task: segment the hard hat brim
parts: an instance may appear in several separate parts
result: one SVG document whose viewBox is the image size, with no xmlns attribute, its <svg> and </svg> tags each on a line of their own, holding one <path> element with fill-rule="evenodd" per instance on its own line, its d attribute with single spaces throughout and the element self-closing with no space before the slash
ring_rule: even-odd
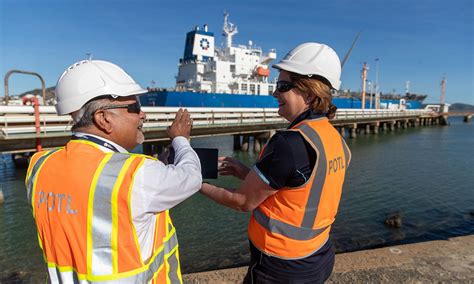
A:
<svg viewBox="0 0 474 284">
<path fill-rule="evenodd" d="M 69 99 L 68 101 L 58 102 L 54 105 L 59 116 L 60 115 L 66 115 L 78 110 L 84 105 L 84 97 L 80 97 L 75 99 Z M 135 89 L 130 90 L 127 92 L 119 93 L 110 93 L 104 92 L 100 93 L 92 92 L 87 95 L 89 98 L 87 101 L 91 100 L 100 96 L 110 95 L 113 96 L 118 97 L 139 96 L 149 92 L 147 90 L 140 87 Z"/>
<path fill-rule="evenodd" d="M 288 63 L 284 60 L 283 60 L 276 64 L 273 64 L 272 67 L 273 68 L 290 72 L 302 75 L 306 75 L 308 76 L 313 75 L 317 75 L 325 78 L 331 85 L 330 87 L 338 91 L 342 81 L 338 80 L 333 79 L 335 78 L 330 78 L 321 72 L 322 73 L 314 72 L 305 72 L 301 70 L 304 70 L 305 66 L 298 66 L 298 68 L 295 67 L 295 63 L 294 62 L 290 63 Z"/>
</svg>

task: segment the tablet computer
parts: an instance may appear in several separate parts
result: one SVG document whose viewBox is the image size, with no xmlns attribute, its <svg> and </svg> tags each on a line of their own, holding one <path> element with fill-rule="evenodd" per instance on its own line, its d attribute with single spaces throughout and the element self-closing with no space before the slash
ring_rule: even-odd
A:
<svg viewBox="0 0 474 284">
<path fill-rule="evenodd" d="M 218 149 L 212 148 L 193 148 L 197 154 L 200 160 L 202 177 L 205 179 L 217 179 L 218 175 Z"/>
<path fill-rule="evenodd" d="M 202 177 L 205 179 L 217 179 L 218 175 L 218 169 L 217 171 L 218 163 L 218 149 L 214 148 L 192 148 L 197 154 L 200 160 Z M 170 153 L 168 157 L 168 164 L 174 164 L 174 155 L 175 155 L 173 147 L 170 147 Z"/>
</svg>

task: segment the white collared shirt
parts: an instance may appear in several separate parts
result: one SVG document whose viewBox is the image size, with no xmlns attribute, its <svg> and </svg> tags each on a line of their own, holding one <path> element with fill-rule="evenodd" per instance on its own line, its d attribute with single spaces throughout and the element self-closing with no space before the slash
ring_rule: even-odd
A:
<svg viewBox="0 0 474 284">
<path fill-rule="evenodd" d="M 131 205 L 133 224 L 136 231 L 142 255 L 144 261 L 150 257 L 152 253 L 156 220 L 156 213 L 164 211 L 172 208 L 198 191 L 201 187 L 202 181 L 200 160 L 197 155 L 186 138 L 181 136 L 173 138 L 172 145 L 175 151 L 175 155 L 174 164 L 166 165 L 159 161 L 147 159 L 136 172 L 132 189 L 131 198 Z M 99 136 L 79 132 L 75 132 L 74 135 L 80 137 L 85 135 L 94 137 L 112 145 L 121 153 L 128 153 L 128 151 L 119 145 L 111 141 Z M 114 152 L 110 149 L 98 144 L 101 150 L 105 152 Z"/>
</svg>

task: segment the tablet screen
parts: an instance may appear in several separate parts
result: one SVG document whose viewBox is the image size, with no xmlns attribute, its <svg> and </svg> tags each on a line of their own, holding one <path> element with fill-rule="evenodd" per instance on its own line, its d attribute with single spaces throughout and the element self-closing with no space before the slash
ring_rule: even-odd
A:
<svg viewBox="0 0 474 284">
<path fill-rule="evenodd" d="M 208 148 L 193 148 L 197 154 L 200 160 L 201 164 L 201 172 L 204 179 L 217 179 L 218 175 L 217 166 L 218 168 L 218 149 Z"/>
</svg>

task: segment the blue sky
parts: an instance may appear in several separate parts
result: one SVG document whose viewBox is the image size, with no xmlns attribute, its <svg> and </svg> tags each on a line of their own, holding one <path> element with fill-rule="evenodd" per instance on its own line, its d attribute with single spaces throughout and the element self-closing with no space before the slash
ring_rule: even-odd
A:
<svg viewBox="0 0 474 284">
<path fill-rule="evenodd" d="M 209 30 L 215 33 L 217 43 L 223 41 L 221 33 L 224 9 L 230 12 L 230 21 L 238 26 L 239 32 L 234 39 L 234 43 L 246 43 L 251 40 L 265 51 L 275 47 L 279 60 L 288 51 L 299 43 L 310 41 L 325 43 L 333 47 L 342 60 L 358 30 L 363 31 L 344 69 L 342 76 L 342 89 L 360 90 L 360 72 L 363 62 L 370 64 L 369 80 L 375 81 L 375 58 L 379 58 L 379 85 L 382 92 L 404 93 L 406 80 L 410 81 L 410 92 L 428 94 L 427 102 L 438 102 L 440 95 L 440 80 L 446 75 L 446 101 L 450 103 L 460 102 L 474 104 L 473 42 L 474 38 L 473 0 L 453 0 L 449 1 L 433 0 L 363 0 L 305 1 L 299 0 L 243 1 L 227 0 L 177 1 L 63 0 L 0 0 L 0 73 L 2 77 L 9 69 L 20 69 L 38 72 L 44 77 L 47 86 L 53 86 L 64 69 L 73 63 L 86 58 L 86 53 L 92 53 L 95 59 L 109 60 L 123 67 L 143 86 L 149 86 L 153 79 L 158 87 L 173 87 L 179 59 L 183 54 L 185 34 L 196 25 L 209 24 Z M 17 74 L 10 77 L 10 93 L 17 94 L 41 86 L 36 78 Z"/>
</svg>

